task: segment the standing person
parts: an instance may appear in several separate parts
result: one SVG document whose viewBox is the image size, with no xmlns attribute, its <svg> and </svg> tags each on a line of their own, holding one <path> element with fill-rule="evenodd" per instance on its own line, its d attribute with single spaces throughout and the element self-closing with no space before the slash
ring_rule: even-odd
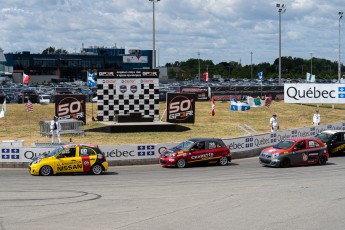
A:
<svg viewBox="0 0 345 230">
<path fill-rule="evenodd" d="M 315 126 L 320 125 L 320 115 L 318 110 L 316 110 L 315 114 L 313 116 L 313 125 Z"/>
<path fill-rule="evenodd" d="M 278 119 L 276 114 L 273 114 L 273 115 L 270 119 L 271 132 L 273 132 L 278 131 L 279 127 L 279 124 Z"/>
<path fill-rule="evenodd" d="M 52 143 L 56 142 L 55 141 L 55 134 L 58 138 L 59 143 L 61 143 L 60 133 L 61 129 L 61 125 L 59 121 L 57 116 L 54 116 L 53 120 L 51 121 L 50 128 L 51 131 L 50 131 L 52 135 Z"/>
</svg>

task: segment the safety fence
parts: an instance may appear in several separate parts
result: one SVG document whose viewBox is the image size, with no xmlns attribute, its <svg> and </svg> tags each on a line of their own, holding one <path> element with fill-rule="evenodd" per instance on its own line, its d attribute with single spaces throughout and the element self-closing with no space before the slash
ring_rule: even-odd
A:
<svg viewBox="0 0 345 230">
<path fill-rule="evenodd" d="M 61 128 L 60 134 L 72 134 L 84 136 L 85 135 L 84 126 L 84 122 L 79 120 L 71 119 L 67 119 L 69 120 L 60 120 Z M 42 136 L 42 137 L 51 135 L 50 129 L 50 125 L 51 121 L 41 121 L 39 122 L 40 128 L 40 136 Z"/>
</svg>

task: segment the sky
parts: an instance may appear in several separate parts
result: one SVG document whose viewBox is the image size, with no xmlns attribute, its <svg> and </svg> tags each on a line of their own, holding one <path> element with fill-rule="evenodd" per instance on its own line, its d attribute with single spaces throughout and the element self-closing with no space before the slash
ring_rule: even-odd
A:
<svg viewBox="0 0 345 230">
<path fill-rule="evenodd" d="M 285 4 L 286 13 L 281 14 L 281 56 L 288 56 L 306 59 L 314 58 L 323 58 L 337 62 L 339 58 L 339 17 L 338 12 L 345 12 L 344 0 L 287 0 L 279 2 L 264 0 L 163 0 L 154 3 L 148 0 L 0 0 L 0 47 L 6 53 L 26 51 L 33 53 L 40 53 L 49 46 L 64 49 L 71 53 L 80 52 L 82 47 L 97 46 L 125 48 L 127 54 L 129 49 L 151 50 L 153 46 L 153 5 L 155 14 L 155 45 L 157 52 L 157 65 L 161 66 L 178 61 L 185 61 L 191 58 L 206 60 L 212 60 L 214 64 L 233 61 L 246 65 L 267 62 L 271 64 L 279 57 L 279 15 L 276 3 Z M 345 58 L 345 17 L 340 23 L 341 63 Z"/>
</svg>

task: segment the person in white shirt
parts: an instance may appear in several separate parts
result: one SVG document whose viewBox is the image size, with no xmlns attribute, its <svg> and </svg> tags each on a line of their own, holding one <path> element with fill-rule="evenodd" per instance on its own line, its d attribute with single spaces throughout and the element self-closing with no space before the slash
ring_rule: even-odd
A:
<svg viewBox="0 0 345 230">
<path fill-rule="evenodd" d="M 61 125 L 57 116 L 54 116 L 54 118 L 51 122 L 50 127 L 52 138 L 52 143 L 56 142 L 55 141 L 55 134 L 58 138 L 59 143 L 61 143 L 60 133 L 61 129 Z"/>
<path fill-rule="evenodd" d="M 277 116 L 278 115 L 274 114 L 273 115 L 270 119 L 271 132 L 273 132 L 278 131 L 279 127 L 278 118 L 277 120 Z"/>
<path fill-rule="evenodd" d="M 313 125 L 315 126 L 320 125 L 320 115 L 318 110 L 316 110 L 316 112 L 313 116 Z"/>
</svg>

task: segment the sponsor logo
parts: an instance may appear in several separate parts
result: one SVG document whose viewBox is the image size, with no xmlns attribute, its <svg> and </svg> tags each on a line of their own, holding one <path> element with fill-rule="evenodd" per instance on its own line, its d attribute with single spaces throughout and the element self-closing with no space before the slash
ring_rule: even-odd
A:
<svg viewBox="0 0 345 230">
<path fill-rule="evenodd" d="M 194 113 L 193 106 L 194 99 L 191 99 L 187 97 L 182 95 L 178 95 L 168 102 L 168 111 L 169 119 L 172 120 L 176 120 L 181 121 L 185 120 L 190 117 L 194 117 Z"/>
<path fill-rule="evenodd" d="M 310 98 L 308 99 L 315 98 L 326 98 L 324 99 L 331 98 L 336 98 L 337 94 L 335 90 L 320 90 L 315 87 L 311 87 L 307 90 L 303 89 L 299 89 L 295 87 L 288 87 L 286 92 L 287 96 L 296 100 L 297 101 L 298 101 L 305 98 Z M 341 94 L 339 94 L 339 98 L 345 98 L 345 94 L 344 92 L 345 87 L 338 87 L 340 90 L 340 88 L 343 90 Z"/>
<path fill-rule="evenodd" d="M 85 161 L 83 162 L 84 166 L 89 166 L 89 162 L 87 161 Z"/>
<path fill-rule="evenodd" d="M 308 155 L 304 153 L 303 152 L 302 159 L 303 157 L 303 161 L 307 161 L 308 159 Z"/>
<path fill-rule="evenodd" d="M 191 156 L 191 159 L 194 160 L 198 159 L 211 158 L 213 157 L 213 153 L 207 153 L 203 154 L 194 156 Z"/>
<path fill-rule="evenodd" d="M 125 85 L 120 85 L 120 91 L 121 93 L 125 93 L 127 90 L 127 86 Z"/>
<path fill-rule="evenodd" d="M 133 93 L 136 93 L 138 89 L 137 85 L 131 85 L 130 87 L 130 91 Z"/>
</svg>

